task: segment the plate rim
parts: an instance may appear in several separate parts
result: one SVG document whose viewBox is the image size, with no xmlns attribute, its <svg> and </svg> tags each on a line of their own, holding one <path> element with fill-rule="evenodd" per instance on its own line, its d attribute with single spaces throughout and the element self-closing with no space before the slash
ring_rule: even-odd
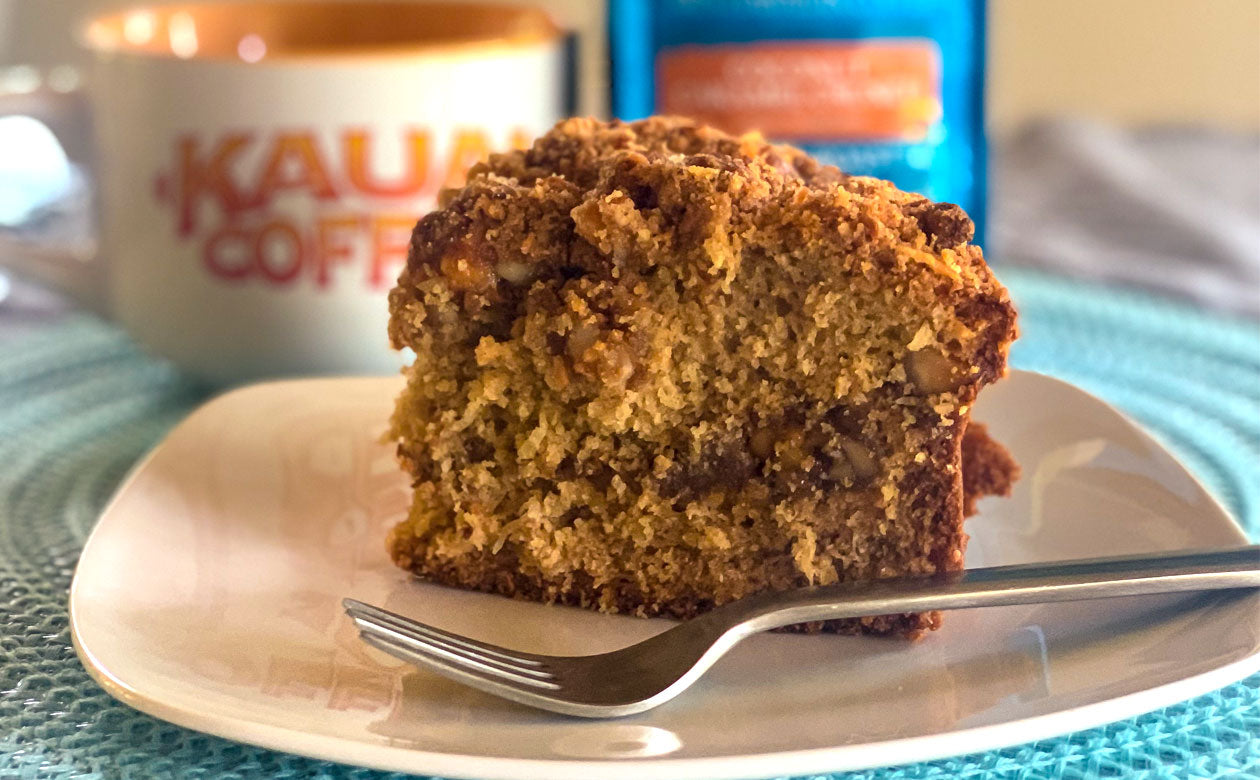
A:
<svg viewBox="0 0 1260 780">
<path fill-rule="evenodd" d="M 79 613 L 81 581 L 77 564 L 67 598 L 71 644 L 89 676 L 112 697 L 147 715 L 212 736 L 315 759 L 380 770 L 436 775 L 469 780 L 588 780 L 592 775 L 613 780 L 638 780 L 649 770 L 659 780 L 728 780 L 849 771 L 905 765 L 992 750 L 1083 731 L 1145 713 L 1211 692 L 1260 671 L 1260 646 L 1247 656 L 1183 679 L 1093 703 L 1026 718 L 932 734 L 871 742 L 754 754 L 676 758 L 662 757 L 609 759 L 519 758 L 426 750 L 415 747 L 375 744 L 344 736 L 314 733 L 277 725 L 200 714 L 196 710 L 151 697 L 114 675 L 82 640 Z M 106 516 L 177 431 L 229 398 L 276 386 L 370 380 L 398 380 L 389 376 L 343 376 L 272 380 L 235 388 L 208 399 L 175 425 L 127 473 L 100 512 L 82 548 L 79 561 L 87 556 Z M 1068 388 L 1107 408 L 1142 438 L 1162 450 L 1209 499 L 1240 544 L 1250 541 L 1234 517 L 1167 445 L 1123 411 L 1082 387 L 1040 372 L 1012 369 L 1010 374 L 1030 375 Z"/>
</svg>

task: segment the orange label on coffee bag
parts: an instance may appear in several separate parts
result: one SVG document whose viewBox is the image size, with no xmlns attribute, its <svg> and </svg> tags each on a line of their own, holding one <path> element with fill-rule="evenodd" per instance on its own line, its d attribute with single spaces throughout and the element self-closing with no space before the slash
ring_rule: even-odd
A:
<svg viewBox="0 0 1260 780">
<path fill-rule="evenodd" d="M 923 40 L 868 40 L 860 42 L 786 42 L 682 47 L 662 52 L 657 59 L 658 106 L 666 113 L 688 116 L 732 132 L 759 130 L 768 137 L 799 140 L 878 139 L 918 140 L 925 136 L 930 125 L 940 117 L 939 80 L 939 51 L 934 42 Z"/>
</svg>

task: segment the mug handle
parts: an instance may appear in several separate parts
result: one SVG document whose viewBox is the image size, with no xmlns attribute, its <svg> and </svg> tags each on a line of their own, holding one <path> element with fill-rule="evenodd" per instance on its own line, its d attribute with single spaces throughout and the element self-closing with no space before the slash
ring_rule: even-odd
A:
<svg viewBox="0 0 1260 780">
<path fill-rule="evenodd" d="M 87 309 L 104 314 L 107 299 L 104 272 L 95 236 L 75 241 L 58 241 L 25 237 L 18 233 L 0 228 L 0 272 L 10 272 L 59 291 Z M 77 85 L 63 83 L 69 79 L 63 76 L 59 89 L 55 89 L 39 71 L 26 65 L 0 69 L 0 119 L 22 115 L 37 120 L 52 132 L 69 160 L 82 170 L 90 169 L 89 108 L 87 97 Z M 49 74 L 59 71 L 64 74 L 74 72 L 55 68 Z"/>
</svg>

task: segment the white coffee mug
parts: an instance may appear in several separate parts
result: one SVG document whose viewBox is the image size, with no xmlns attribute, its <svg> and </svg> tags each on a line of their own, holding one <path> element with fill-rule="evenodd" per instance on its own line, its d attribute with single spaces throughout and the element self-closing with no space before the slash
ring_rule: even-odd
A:
<svg viewBox="0 0 1260 780">
<path fill-rule="evenodd" d="M 467 167 L 487 152 L 525 143 L 559 119 L 565 111 L 566 63 L 562 34 L 538 9 L 457 4 L 301 1 L 291 2 L 212 3 L 137 9 L 96 19 L 86 25 L 82 40 L 97 54 L 89 92 L 95 128 L 107 308 L 141 343 L 195 376 L 221 384 L 277 375 L 395 371 L 403 360 L 386 341 L 386 295 L 404 261 L 410 233 L 418 217 L 433 208 L 439 188 L 459 183 Z"/>
</svg>

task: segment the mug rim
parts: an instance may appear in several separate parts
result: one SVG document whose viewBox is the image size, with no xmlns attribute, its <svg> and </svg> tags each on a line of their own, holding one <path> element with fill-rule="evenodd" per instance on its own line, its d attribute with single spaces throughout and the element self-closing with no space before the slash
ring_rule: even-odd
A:
<svg viewBox="0 0 1260 780">
<path fill-rule="evenodd" d="M 81 47 L 99 56 L 124 56 L 153 61 L 234 63 L 252 67 L 298 62 L 325 61 L 342 63 L 346 60 L 378 59 L 407 59 L 490 49 L 506 50 L 526 49 L 543 44 L 555 44 L 565 34 L 548 13 L 538 6 L 475 2 L 444 2 L 440 0 L 286 0 L 224 0 L 220 2 L 195 0 L 177 4 L 154 2 L 138 3 L 88 17 L 78 24 L 75 37 Z M 260 6 L 272 8 L 321 6 L 370 8 L 377 12 L 390 8 L 409 7 L 413 9 L 426 8 L 443 11 L 465 11 L 499 13 L 524 21 L 516 30 L 496 30 L 485 33 L 452 37 L 445 40 L 401 40 L 396 43 L 346 43 L 317 48 L 282 49 L 253 61 L 228 52 L 193 53 L 183 57 L 171 48 L 151 49 L 120 40 L 119 34 L 106 31 L 108 25 L 123 29 L 127 19 L 146 14 L 189 12 L 194 13 L 203 9 L 256 8 Z"/>
</svg>

